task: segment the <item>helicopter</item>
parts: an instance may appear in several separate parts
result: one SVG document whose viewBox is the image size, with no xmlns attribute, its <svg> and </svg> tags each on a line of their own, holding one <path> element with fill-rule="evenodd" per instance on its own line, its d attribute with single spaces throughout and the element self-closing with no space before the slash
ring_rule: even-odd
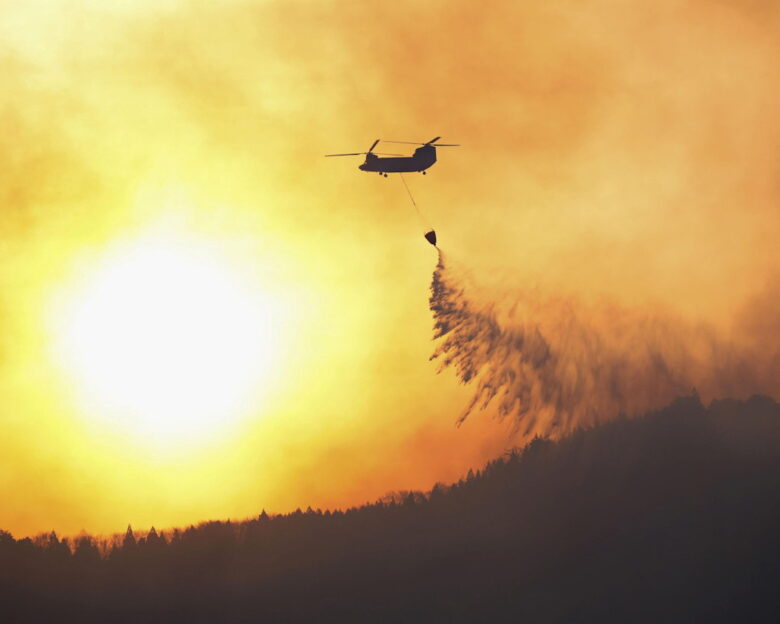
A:
<svg viewBox="0 0 780 624">
<path fill-rule="evenodd" d="M 424 176 L 427 170 L 436 162 L 436 147 L 453 146 L 458 146 L 458 144 L 435 143 L 442 137 L 436 137 L 425 143 L 401 141 L 382 141 L 386 143 L 417 145 L 422 146 L 417 148 L 411 156 L 375 152 L 373 151 L 381 139 L 376 139 L 367 152 L 336 154 L 329 154 L 325 157 L 365 155 L 365 160 L 358 168 L 363 171 L 370 172 L 376 172 L 385 177 L 390 173 L 421 172 Z"/>
</svg>

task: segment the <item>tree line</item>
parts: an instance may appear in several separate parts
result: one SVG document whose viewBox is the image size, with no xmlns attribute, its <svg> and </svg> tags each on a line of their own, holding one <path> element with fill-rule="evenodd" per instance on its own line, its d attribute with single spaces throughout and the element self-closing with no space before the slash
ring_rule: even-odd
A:
<svg viewBox="0 0 780 624">
<path fill-rule="evenodd" d="M 618 420 L 553 441 L 539 438 L 449 485 L 438 484 L 427 492 L 396 492 L 370 504 L 343 510 L 300 509 L 288 514 L 260 514 L 244 521 L 213 521 L 178 529 L 133 531 L 102 539 L 83 534 L 69 539 L 50 533 L 20 540 L 0 531 L 0 621 L 48 621 L 67 618 L 82 621 L 524 621 L 536 622 L 617 621 L 772 621 L 780 612 L 776 589 L 780 574 L 780 406 L 768 397 L 718 401 L 706 407 L 693 395 L 643 418 Z"/>
</svg>

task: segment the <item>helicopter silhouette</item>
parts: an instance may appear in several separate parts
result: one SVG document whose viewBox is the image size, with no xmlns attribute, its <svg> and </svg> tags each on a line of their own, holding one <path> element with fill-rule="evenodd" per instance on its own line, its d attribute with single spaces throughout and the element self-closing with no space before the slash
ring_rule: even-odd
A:
<svg viewBox="0 0 780 624">
<path fill-rule="evenodd" d="M 365 160 L 358 168 L 363 171 L 370 172 L 376 172 L 385 177 L 390 173 L 421 172 L 424 176 L 427 170 L 437 161 L 436 147 L 453 146 L 458 146 L 458 144 L 449 144 L 435 143 L 442 137 L 437 137 L 425 143 L 400 141 L 382 141 L 386 143 L 420 145 L 410 157 L 397 154 L 378 153 L 373 151 L 381 139 L 377 139 L 367 152 L 336 154 L 329 154 L 325 157 L 365 155 Z"/>
</svg>

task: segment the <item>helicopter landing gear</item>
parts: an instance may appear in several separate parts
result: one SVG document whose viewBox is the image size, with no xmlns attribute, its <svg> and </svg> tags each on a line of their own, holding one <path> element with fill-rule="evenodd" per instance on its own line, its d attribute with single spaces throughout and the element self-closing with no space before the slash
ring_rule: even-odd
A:
<svg viewBox="0 0 780 624">
<path fill-rule="evenodd" d="M 422 171 L 422 175 L 426 175 L 427 172 L 426 171 Z"/>
<path fill-rule="evenodd" d="M 388 175 L 389 174 L 385 173 L 383 174 L 386 179 L 388 176 Z"/>
</svg>

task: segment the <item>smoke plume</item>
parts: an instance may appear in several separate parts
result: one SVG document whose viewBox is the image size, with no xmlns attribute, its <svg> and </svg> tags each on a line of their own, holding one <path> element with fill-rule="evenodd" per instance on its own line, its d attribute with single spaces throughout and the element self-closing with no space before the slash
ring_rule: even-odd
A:
<svg viewBox="0 0 780 624">
<path fill-rule="evenodd" d="M 773 390 L 767 360 L 721 336 L 714 327 L 704 323 L 691 323 L 662 310 L 651 312 L 608 303 L 589 304 L 574 298 L 544 296 L 533 288 L 517 291 L 507 305 L 494 301 L 484 303 L 470 296 L 464 276 L 449 266 L 442 252 L 431 283 L 430 308 L 435 319 L 434 338 L 439 341 L 432 357 L 440 362 L 440 371 L 451 367 L 463 384 L 475 383 L 473 396 L 457 422 L 462 423 L 474 410 L 494 407 L 499 417 L 512 417 L 520 435 L 554 435 L 623 415 L 630 416 L 663 406 L 675 398 L 697 392 L 708 399 L 720 396 L 741 396 Z"/>
</svg>

